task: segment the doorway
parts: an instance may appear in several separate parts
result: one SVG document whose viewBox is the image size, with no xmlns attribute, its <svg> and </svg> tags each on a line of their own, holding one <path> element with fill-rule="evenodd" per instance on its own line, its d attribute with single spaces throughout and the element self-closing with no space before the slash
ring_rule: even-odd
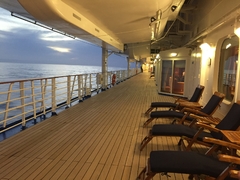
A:
<svg viewBox="0 0 240 180">
<path fill-rule="evenodd" d="M 183 95 L 184 91 L 185 72 L 185 65 L 186 61 L 184 60 L 162 60 L 162 64 L 161 69 L 162 67 L 161 82 L 161 91 L 167 93 L 174 94 Z"/>
</svg>

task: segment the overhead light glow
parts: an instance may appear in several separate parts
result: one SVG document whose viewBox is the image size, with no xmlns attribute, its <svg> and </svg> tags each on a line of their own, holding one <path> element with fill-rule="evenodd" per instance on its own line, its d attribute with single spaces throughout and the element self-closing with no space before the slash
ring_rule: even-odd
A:
<svg viewBox="0 0 240 180">
<path fill-rule="evenodd" d="M 234 32 L 239 38 L 240 36 L 240 16 L 239 16 L 237 17 L 236 17 L 234 25 Z"/>
<path fill-rule="evenodd" d="M 204 43 L 200 45 L 200 48 L 203 50 L 207 50 L 211 49 L 210 45 L 208 43 Z"/>
<path fill-rule="evenodd" d="M 57 47 L 49 46 L 47 47 L 50 48 L 54 50 L 59 52 L 66 53 L 70 52 L 70 49 L 66 48 Z"/>
<path fill-rule="evenodd" d="M 201 57 L 201 53 L 193 53 L 193 57 Z"/>
<path fill-rule="evenodd" d="M 172 57 L 176 57 L 177 55 L 177 53 L 174 53 L 174 52 L 169 55 Z"/>
<path fill-rule="evenodd" d="M 240 27 L 236 29 L 235 29 L 234 33 L 239 37 L 240 37 Z"/>
</svg>

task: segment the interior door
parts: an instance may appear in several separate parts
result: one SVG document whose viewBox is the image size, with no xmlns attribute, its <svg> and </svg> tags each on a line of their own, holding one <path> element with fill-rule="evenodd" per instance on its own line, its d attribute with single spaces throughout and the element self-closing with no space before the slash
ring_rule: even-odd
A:
<svg viewBox="0 0 240 180">
<path fill-rule="evenodd" d="M 185 72 L 185 65 L 186 61 L 184 60 L 162 60 L 162 64 L 161 85 L 161 91 L 164 92 L 168 93 L 175 94 L 183 95 L 184 91 Z"/>
</svg>

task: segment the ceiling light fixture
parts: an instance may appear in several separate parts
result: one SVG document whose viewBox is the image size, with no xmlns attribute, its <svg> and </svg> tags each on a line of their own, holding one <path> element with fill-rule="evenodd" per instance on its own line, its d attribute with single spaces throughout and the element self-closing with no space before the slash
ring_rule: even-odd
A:
<svg viewBox="0 0 240 180">
<path fill-rule="evenodd" d="M 176 57 L 177 55 L 178 54 L 174 52 L 169 55 L 172 57 Z"/>
<path fill-rule="evenodd" d="M 208 43 L 204 43 L 200 45 L 200 48 L 203 50 L 207 50 L 211 49 L 210 45 Z"/>
<path fill-rule="evenodd" d="M 174 5 L 171 7 L 171 11 L 174 12 L 176 10 L 177 6 Z"/>
<path fill-rule="evenodd" d="M 151 17 L 150 21 L 153 22 L 157 19 L 155 17 Z"/>
</svg>

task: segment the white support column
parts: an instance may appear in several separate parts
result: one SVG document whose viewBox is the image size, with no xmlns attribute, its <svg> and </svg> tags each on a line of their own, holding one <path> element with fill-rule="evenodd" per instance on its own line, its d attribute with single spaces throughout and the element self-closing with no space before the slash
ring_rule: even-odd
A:
<svg viewBox="0 0 240 180">
<path fill-rule="evenodd" d="M 108 64 L 108 53 L 106 49 L 104 48 L 102 48 L 102 79 L 103 77 L 102 82 L 102 89 L 104 92 L 107 88 L 108 80 L 107 80 Z"/>
</svg>

